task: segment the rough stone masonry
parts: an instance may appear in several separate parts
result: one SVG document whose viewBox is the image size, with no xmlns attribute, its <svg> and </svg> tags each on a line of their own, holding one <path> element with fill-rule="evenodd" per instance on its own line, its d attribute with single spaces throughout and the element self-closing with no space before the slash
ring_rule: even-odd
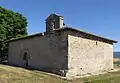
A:
<svg viewBox="0 0 120 83">
<path fill-rule="evenodd" d="M 15 65 L 23 67 L 28 67 L 40 70 L 55 73 L 64 76 L 68 78 L 72 76 L 73 77 L 85 75 L 90 74 L 90 75 L 97 74 L 104 72 L 109 71 L 112 69 L 113 69 L 113 43 L 117 43 L 117 41 L 116 41 L 102 37 L 80 30 L 69 27 L 64 24 L 64 17 L 57 14 L 51 14 L 46 20 L 46 32 L 34 34 L 35 35 L 30 35 L 25 37 L 11 40 L 9 44 L 9 52 L 8 61 L 10 65 Z"/>
</svg>

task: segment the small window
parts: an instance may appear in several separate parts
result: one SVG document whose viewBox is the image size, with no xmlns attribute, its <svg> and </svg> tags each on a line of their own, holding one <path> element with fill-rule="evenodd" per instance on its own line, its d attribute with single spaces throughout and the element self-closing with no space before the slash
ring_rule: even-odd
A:
<svg viewBox="0 0 120 83">
<path fill-rule="evenodd" d="M 96 45 L 98 45 L 98 42 L 96 42 Z"/>
</svg>

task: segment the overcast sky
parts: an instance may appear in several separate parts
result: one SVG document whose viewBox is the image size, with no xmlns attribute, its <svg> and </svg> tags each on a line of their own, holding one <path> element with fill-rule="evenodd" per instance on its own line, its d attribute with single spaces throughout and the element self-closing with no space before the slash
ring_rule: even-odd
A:
<svg viewBox="0 0 120 83">
<path fill-rule="evenodd" d="M 66 25 L 71 26 L 75 28 L 81 29 L 85 31 L 91 32 L 96 34 L 102 36 L 112 39 L 120 41 L 120 0 L 0 0 L 0 6 L 2 6 L 8 9 L 12 10 L 16 12 L 22 13 L 28 20 L 28 28 L 27 26 L 28 32 L 29 34 L 33 34 L 39 32 L 44 32 L 45 30 L 45 20 L 49 14 L 53 13 L 57 13 L 63 16 L 64 16 Z M 114 50 L 116 51 L 120 51 L 120 43 L 114 45 Z"/>
</svg>

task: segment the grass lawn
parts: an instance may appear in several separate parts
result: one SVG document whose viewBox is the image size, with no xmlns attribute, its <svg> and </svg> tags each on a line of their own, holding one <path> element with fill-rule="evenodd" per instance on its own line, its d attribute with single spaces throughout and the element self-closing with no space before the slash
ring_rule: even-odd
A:
<svg viewBox="0 0 120 83">
<path fill-rule="evenodd" d="M 120 71 L 116 71 L 118 72 L 113 72 L 101 75 L 96 76 L 92 76 L 83 78 L 84 82 L 87 83 L 120 83 Z"/>
<path fill-rule="evenodd" d="M 22 68 L 8 66 L 4 65 L 0 65 L 0 83 L 82 83 L 81 80 L 81 79 L 77 79 L 72 81 L 68 80 L 70 81 L 60 78 L 59 76 L 47 73 L 34 70 L 29 70 Z M 84 82 L 85 83 L 120 83 L 120 71 L 116 71 L 118 72 L 113 72 L 101 75 L 93 76 L 82 78 L 82 79 Z"/>
<path fill-rule="evenodd" d="M 14 67 L 4 65 L 0 65 L 0 83 L 69 83 L 69 82 L 63 79 L 59 78 L 59 77 L 54 75 L 50 75 L 44 72 L 34 71 L 36 70 L 32 71 L 22 68 Z"/>
</svg>

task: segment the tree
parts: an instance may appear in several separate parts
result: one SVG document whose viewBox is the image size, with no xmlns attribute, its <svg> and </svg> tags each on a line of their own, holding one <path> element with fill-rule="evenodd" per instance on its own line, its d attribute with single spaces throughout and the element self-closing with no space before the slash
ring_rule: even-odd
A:
<svg viewBox="0 0 120 83">
<path fill-rule="evenodd" d="M 13 38 L 16 38 L 21 37 L 27 35 L 27 27 L 26 29 L 27 25 L 27 20 L 22 14 L 14 12 L 10 10 L 4 8 L 0 6 L 0 55 L 3 60 L 4 58 L 4 57 L 8 55 L 8 42 L 5 41 L 8 41 Z"/>
</svg>

